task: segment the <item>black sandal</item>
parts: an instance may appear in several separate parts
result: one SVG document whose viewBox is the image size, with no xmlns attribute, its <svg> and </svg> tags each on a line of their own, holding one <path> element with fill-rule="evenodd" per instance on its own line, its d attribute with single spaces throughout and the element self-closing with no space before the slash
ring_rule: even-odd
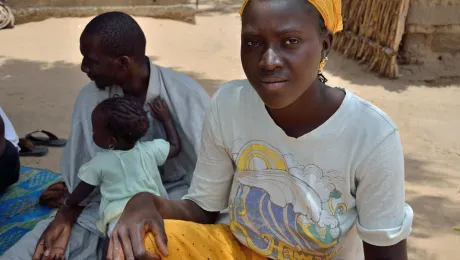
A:
<svg viewBox="0 0 460 260">
<path fill-rule="evenodd" d="M 48 152 L 48 148 L 44 147 L 36 146 L 31 142 L 28 140 L 21 138 L 20 140 L 19 138 L 19 143 L 18 145 L 20 149 L 19 155 L 22 156 L 30 156 L 41 157 L 47 154 Z"/>
<path fill-rule="evenodd" d="M 47 146 L 54 147 L 63 147 L 66 145 L 67 141 L 68 140 L 59 138 L 51 132 L 43 130 L 39 130 L 34 132 L 27 134 L 25 138 L 30 141 L 37 145 Z M 35 136 L 33 135 L 37 133 L 41 133 L 45 135 L 47 136 L 45 137 L 39 136 Z"/>
</svg>

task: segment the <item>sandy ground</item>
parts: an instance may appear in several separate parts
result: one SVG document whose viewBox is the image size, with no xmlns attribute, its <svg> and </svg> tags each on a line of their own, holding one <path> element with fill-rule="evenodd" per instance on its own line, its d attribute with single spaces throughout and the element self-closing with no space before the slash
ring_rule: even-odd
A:
<svg viewBox="0 0 460 260">
<path fill-rule="evenodd" d="M 407 201 L 413 208 L 416 216 L 409 242 L 410 259 L 460 259 L 460 232 L 453 231 L 450 227 L 460 224 L 460 140 L 458 136 L 460 125 L 460 84 L 449 86 L 427 86 L 403 80 L 393 81 L 380 78 L 367 72 L 352 61 L 346 60 L 336 53 L 331 53 L 326 70 L 330 84 L 347 88 L 377 105 L 387 112 L 399 126 L 404 146 L 406 162 Z M 89 81 L 80 70 L 79 36 L 89 18 L 70 18 L 66 19 L 54 19 L 17 26 L 14 30 L 0 30 L 0 103 L 21 135 L 37 129 L 47 129 L 63 137 L 69 136 L 72 107 L 78 90 Z M 239 36 L 240 22 L 233 6 L 229 5 L 211 12 L 203 11 L 198 15 L 196 26 L 174 21 L 137 18 L 148 38 L 147 54 L 158 64 L 184 72 L 199 81 L 211 95 L 222 82 L 244 77 L 239 58 Z M 51 149 L 47 157 L 22 159 L 22 164 L 57 170 L 62 149 Z"/>
</svg>

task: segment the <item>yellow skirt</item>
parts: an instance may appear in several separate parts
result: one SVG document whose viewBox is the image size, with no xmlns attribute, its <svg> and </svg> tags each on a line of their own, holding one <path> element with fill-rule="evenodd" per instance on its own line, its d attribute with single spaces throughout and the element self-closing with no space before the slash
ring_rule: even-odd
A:
<svg viewBox="0 0 460 260">
<path fill-rule="evenodd" d="M 168 239 L 168 257 L 161 256 L 162 259 L 195 260 L 224 260 L 228 259 L 243 260 L 261 260 L 266 258 L 258 255 L 243 245 L 239 243 L 230 230 L 229 225 L 220 224 L 206 225 L 183 221 L 175 220 L 165 220 L 165 228 Z M 154 238 L 153 233 L 148 233 L 145 239 L 145 244 L 147 251 L 156 254 L 161 255 L 157 249 Z"/>
</svg>

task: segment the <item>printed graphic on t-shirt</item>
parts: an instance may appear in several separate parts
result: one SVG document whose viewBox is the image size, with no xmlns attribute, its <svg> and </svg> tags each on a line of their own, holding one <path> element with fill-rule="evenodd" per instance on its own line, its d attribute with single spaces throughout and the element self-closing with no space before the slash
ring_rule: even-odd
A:
<svg viewBox="0 0 460 260">
<path fill-rule="evenodd" d="M 345 181 L 340 172 L 332 170 L 325 173 L 317 166 L 312 164 L 306 165 L 299 164 L 292 154 L 283 154 L 277 149 L 262 141 L 252 141 L 245 144 L 233 153 L 233 159 L 237 168 L 235 183 L 230 200 L 230 227 L 238 240 L 262 256 L 279 259 L 294 259 L 325 260 L 332 259 L 343 251 L 342 247 L 338 245 L 342 232 L 338 217 L 346 212 L 347 208 L 342 197 Z M 238 147 L 238 140 L 234 143 Z"/>
</svg>

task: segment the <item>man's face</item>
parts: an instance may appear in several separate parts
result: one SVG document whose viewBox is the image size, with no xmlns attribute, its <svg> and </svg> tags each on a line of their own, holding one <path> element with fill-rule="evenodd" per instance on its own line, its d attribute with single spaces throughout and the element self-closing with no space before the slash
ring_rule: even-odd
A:
<svg viewBox="0 0 460 260">
<path fill-rule="evenodd" d="M 85 35 L 83 34 L 80 39 L 80 50 L 83 57 L 81 69 L 91 80 L 95 82 L 96 86 L 101 89 L 115 85 L 119 85 L 119 82 L 117 82 L 117 66 L 115 66 L 115 59 L 104 53 L 98 37 L 91 35 Z"/>
</svg>

